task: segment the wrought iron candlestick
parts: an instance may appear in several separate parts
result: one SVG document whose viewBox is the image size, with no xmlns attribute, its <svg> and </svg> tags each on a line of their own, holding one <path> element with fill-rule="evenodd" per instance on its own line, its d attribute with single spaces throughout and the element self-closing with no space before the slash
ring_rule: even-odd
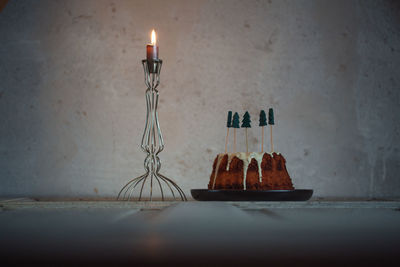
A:
<svg viewBox="0 0 400 267">
<path fill-rule="evenodd" d="M 174 181 L 159 173 L 161 167 L 161 163 L 158 155 L 164 148 L 164 143 L 158 120 L 158 114 L 157 110 L 159 93 L 157 89 L 160 82 L 160 73 L 162 64 L 162 60 L 158 59 L 153 60 L 142 60 L 145 77 L 145 83 L 147 87 L 146 94 L 147 114 L 146 119 L 146 123 L 141 145 L 142 150 L 147 153 L 147 155 L 144 161 L 144 166 L 146 173 L 128 182 L 120 191 L 117 198 L 119 200 L 127 200 L 134 199 L 134 193 L 137 186 L 141 187 L 140 188 L 138 199 L 140 202 L 142 199 L 142 194 L 147 181 L 149 185 L 150 202 L 153 198 L 153 185 L 156 184 L 160 189 L 162 201 L 164 201 L 165 195 L 164 186 L 168 187 L 167 192 L 170 192 L 174 200 L 179 198 L 183 201 L 188 200 L 182 190 Z"/>
</svg>

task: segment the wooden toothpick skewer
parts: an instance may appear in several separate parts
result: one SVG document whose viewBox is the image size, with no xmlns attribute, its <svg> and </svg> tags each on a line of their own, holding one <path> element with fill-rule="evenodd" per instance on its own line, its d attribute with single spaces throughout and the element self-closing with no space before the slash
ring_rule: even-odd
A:
<svg viewBox="0 0 400 267">
<path fill-rule="evenodd" d="M 262 128 L 262 137 L 261 152 L 263 153 L 264 139 L 264 126 L 260 127 Z"/>
<path fill-rule="evenodd" d="M 246 153 L 248 153 L 248 139 L 247 128 L 245 128 L 246 138 Z"/>
<path fill-rule="evenodd" d="M 234 128 L 234 146 L 233 150 L 235 150 L 232 152 L 236 153 L 236 128 Z"/>
<path fill-rule="evenodd" d="M 271 153 L 274 152 L 273 143 L 272 127 L 272 125 L 270 125 L 270 126 L 270 134 L 271 148 Z"/>
<path fill-rule="evenodd" d="M 227 128 L 227 132 L 225 146 L 225 154 L 227 154 L 227 148 L 229 136 L 229 128 Z"/>
</svg>

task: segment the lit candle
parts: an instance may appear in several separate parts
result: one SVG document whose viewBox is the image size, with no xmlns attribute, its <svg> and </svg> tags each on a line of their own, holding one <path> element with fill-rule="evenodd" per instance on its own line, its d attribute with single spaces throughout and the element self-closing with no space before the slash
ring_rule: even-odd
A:
<svg viewBox="0 0 400 267">
<path fill-rule="evenodd" d="M 148 44 L 146 47 L 146 57 L 148 61 L 158 60 L 158 53 L 159 51 L 156 40 L 156 34 L 153 28 L 151 35 L 151 44 Z"/>
</svg>

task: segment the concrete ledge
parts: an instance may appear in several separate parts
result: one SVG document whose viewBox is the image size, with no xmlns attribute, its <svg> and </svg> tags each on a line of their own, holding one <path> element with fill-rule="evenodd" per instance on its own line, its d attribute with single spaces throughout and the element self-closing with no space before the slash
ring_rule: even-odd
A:
<svg viewBox="0 0 400 267">
<path fill-rule="evenodd" d="M 16 199 L 0 200 L 0 211 L 15 210 L 42 209 L 142 209 L 161 210 L 175 204 L 181 203 L 181 201 L 161 201 L 145 202 L 105 200 L 71 200 L 67 201 L 58 199 L 41 201 L 25 198 L 20 198 Z M 299 202 L 223 202 L 241 209 L 293 209 L 348 209 L 396 209 L 400 210 L 400 201 L 396 200 L 376 201 L 359 201 L 361 200 L 353 201 L 332 201 L 327 201 L 311 200 L 313 201 Z M 206 202 L 211 204 L 217 202 Z"/>
</svg>

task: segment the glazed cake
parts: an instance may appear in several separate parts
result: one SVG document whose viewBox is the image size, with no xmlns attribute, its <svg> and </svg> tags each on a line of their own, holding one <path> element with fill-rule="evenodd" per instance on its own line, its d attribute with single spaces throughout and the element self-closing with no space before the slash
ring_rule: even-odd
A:
<svg viewBox="0 0 400 267">
<path fill-rule="evenodd" d="M 294 190 L 292 182 L 286 168 L 286 159 L 279 153 L 254 153 L 238 153 L 218 154 L 214 161 L 208 189 L 216 189 L 257 190 Z"/>
</svg>

